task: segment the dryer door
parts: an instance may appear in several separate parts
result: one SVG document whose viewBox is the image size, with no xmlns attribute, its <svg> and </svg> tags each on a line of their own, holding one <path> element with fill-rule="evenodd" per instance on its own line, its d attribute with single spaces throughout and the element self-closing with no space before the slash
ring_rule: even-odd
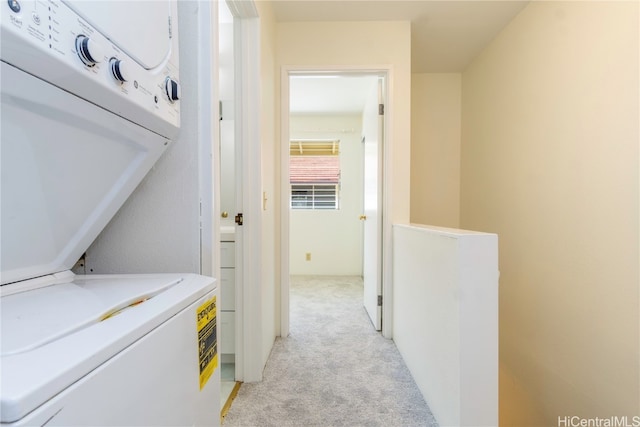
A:
<svg viewBox="0 0 640 427">
<path fill-rule="evenodd" d="M 119 2 L 119 7 L 113 7 L 113 2 L 107 1 L 65 0 L 64 2 L 89 23 L 135 60 L 143 67 L 149 70 L 161 66 L 171 54 L 172 22 L 177 21 L 172 16 L 176 6 L 171 0 L 135 1 Z"/>
</svg>

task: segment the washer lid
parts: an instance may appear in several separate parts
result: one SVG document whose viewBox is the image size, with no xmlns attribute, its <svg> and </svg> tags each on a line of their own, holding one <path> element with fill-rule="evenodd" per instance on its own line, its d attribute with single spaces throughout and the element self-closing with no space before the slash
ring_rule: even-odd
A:
<svg viewBox="0 0 640 427">
<path fill-rule="evenodd" d="M 171 29 L 172 15 L 171 0 L 135 1 L 118 2 L 118 7 L 114 7 L 113 1 L 64 0 L 65 3 L 118 47 L 130 56 L 143 67 L 147 69 L 152 69 L 161 65 L 170 54 L 171 46 Z"/>
<path fill-rule="evenodd" d="M 20 354 L 37 349 L 55 341 L 97 324 L 151 299 L 162 292 L 178 284 L 182 279 L 174 277 L 158 279 L 157 277 L 147 278 L 142 277 L 124 281 L 119 281 L 111 279 L 93 280 L 83 277 L 72 282 L 54 285 L 2 297 L 0 301 L 1 313 L 2 348 L 0 350 L 0 357 Z"/>
<path fill-rule="evenodd" d="M 160 274 L 156 275 L 138 275 L 78 276 L 70 282 L 0 297 L 0 324 L 2 340 L 2 374 L 0 378 L 0 423 L 10 423 L 19 420 L 144 336 L 215 289 L 215 279 L 197 275 Z M 194 312 L 194 329 L 196 321 Z"/>
</svg>

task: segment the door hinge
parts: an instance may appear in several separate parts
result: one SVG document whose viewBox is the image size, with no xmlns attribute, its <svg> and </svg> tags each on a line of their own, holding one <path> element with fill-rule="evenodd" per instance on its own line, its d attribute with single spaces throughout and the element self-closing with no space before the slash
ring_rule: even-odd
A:
<svg viewBox="0 0 640 427">
<path fill-rule="evenodd" d="M 382 302 L 383 298 L 381 294 L 380 296 L 379 294 L 377 304 L 378 306 L 382 306 Z"/>
<path fill-rule="evenodd" d="M 380 115 L 384 115 L 384 104 L 379 104 L 379 110 L 378 114 Z"/>
<path fill-rule="evenodd" d="M 172 22 L 171 17 L 168 17 L 168 31 L 169 39 L 173 38 L 172 37 Z"/>
<path fill-rule="evenodd" d="M 243 215 L 242 213 L 238 213 L 235 217 L 235 223 L 240 226 L 244 225 L 243 224 Z"/>
</svg>

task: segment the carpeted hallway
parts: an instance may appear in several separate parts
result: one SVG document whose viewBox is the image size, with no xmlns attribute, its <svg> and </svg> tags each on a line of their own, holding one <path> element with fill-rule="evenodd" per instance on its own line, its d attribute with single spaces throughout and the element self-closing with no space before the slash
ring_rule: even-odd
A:
<svg viewBox="0 0 640 427">
<path fill-rule="evenodd" d="M 243 384 L 223 423 L 223 427 L 303 426 L 438 426 L 392 341 L 384 338 L 374 329 L 362 305 L 362 279 L 357 277 L 294 276 L 291 279 L 291 332 L 289 337 L 277 339 L 264 371 L 264 381 L 254 384 Z"/>
</svg>

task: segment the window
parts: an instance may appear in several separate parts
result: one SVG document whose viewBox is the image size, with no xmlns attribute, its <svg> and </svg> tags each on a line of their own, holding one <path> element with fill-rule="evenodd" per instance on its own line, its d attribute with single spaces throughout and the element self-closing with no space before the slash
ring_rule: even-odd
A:
<svg viewBox="0 0 640 427">
<path fill-rule="evenodd" d="M 291 208 L 296 209 L 337 209 L 337 185 L 307 184 L 295 184 L 291 183 Z"/>
<path fill-rule="evenodd" d="M 339 209 L 340 168 L 339 157 L 339 141 L 292 141 L 290 147 L 290 176 L 291 194 L 290 205 L 291 209 L 334 210 Z"/>
</svg>

